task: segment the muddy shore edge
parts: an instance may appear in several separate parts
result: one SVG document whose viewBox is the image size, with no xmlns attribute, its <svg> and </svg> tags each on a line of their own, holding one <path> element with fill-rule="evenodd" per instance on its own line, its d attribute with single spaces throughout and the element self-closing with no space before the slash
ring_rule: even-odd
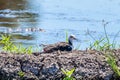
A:
<svg viewBox="0 0 120 80">
<path fill-rule="evenodd" d="M 89 51 L 87 51 L 75 50 L 71 52 L 67 52 L 63 51 L 63 52 L 58 51 L 50 53 L 34 53 L 30 55 L 28 54 L 16 54 L 0 52 L 0 80 L 61 80 L 66 76 L 62 73 L 61 68 L 71 70 L 69 69 L 75 68 L 75 71 L 72 76 L 78 80 L 120 80 L 120 78 L 116 78 L 114 73 L 110 67 L 107 63 L 105 57 L 103 53 L 95 50 Z M 116 55 L 117 64 L 120 68 L 120 49 L 116 49 L 118 50 L 113 50 L 113 54 Z M 22 72 L 21 75 L 20 76 L 19 72 Z M 23 73 L 25 74 L 22 75 L 22 73 Z"/>
</svg>

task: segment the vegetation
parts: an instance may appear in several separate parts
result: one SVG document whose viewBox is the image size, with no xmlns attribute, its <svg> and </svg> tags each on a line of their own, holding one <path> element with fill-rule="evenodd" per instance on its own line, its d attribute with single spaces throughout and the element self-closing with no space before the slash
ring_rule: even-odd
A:
<svg viewBox="0 0 120 80">
<path fill-rule="evenodd" d="M 64 70 L 63 68 L 61 69 L 62 71 L 65 75 L 66 77 L 62 80 L 77 80 L 73 77 L 72 76 L 72 75 L 75 70 L 74 68 L 70 70 L 66 70 L 68 69 Z"/>
<path fill-rule="evenodd" d="M 23 76 L 24 78 L 25 73 L 23 71 L 19 71 L 18 74 L 22 80 Z"/>
<path fill-rule="evenodd" d="M 105 54 L 106 60 L 106 61 L 110 66 L 112 70 L 113 70 L 117 77 L 118 75 L 120 78 L 120 71 L 118 66 L 117 65 L 116 59 L 111 50 L 116 48 L 116 44 L 115 41 L 116 37 L 120 32 L 120 31 L 116 34 L 112 42 L 113 43 L 111 43 L 109 38 L 107 34 L 106 27 L 106 26 L 108 23 L 109 22 L 104 23 L 106 22 L 103 22 L 104 32 L 105 33 L 104 37 L 100 38 L 99 40 L 94 38 L 90 33 L 89 36 L 95 41 L 91 44 L 90 45 L 89 49 L 95 49 L 99 51 L 101 51 Z M 13 53 L 17 53 L 21 54 L 19 53 L 24 53 L 31 54 L 32 52 L 32 48 L 31 46 L 27 48 L 23 47 L 23 46 L 22 44 L 16 45 L 11 41 L 11 36 L 2 35 L 2 39 L 0 40 L 0 44 L 4 45 L 3 46 L 2 49 L 7 52 Z M 74 68 L 70 70 L 66 70 L 68 69 L 64 70 L 62 67 L 61 71 L 64 73 L 65 77 L 63 80 L 76 80 L 72 75 L 75 70 Z M 21 78 L 23 77 L 25 73 L 21 71 L 19 71 L 18 74 Z M 66 42 L 68 42 L 68 31 L 66 31 Z M 79 49 L 80 45 L 78 45 L 76 49 Z"/>
<path fill-rule="evenodd" d="M 111 44 L 110 41 L 110 40 L 107 34 L 106 27 L 108 23 L 108 22 L 103 21 L 103 24 L 105 36 L 99 39 L 99 40 L 95 38 L 90 34 L 88 35 L 95 41 L 91 44 L 90 45 L 89 49 L 94 49 L 100 51 L 102 51 L 105 55 L 107 63 L 109 64 L 111 68 L 114 72 L 116 75 L 120 77 L 120 72 L 119 68 L 116 63 L 116 60 L 115 55 L 114 57 L 111 50 L 116 48 L 116 44 L 115 41 L 116 37 L 120 32 L 120 31 L 118 32 L 117 33 L 114 38 Z M 62 72 L 67 76 L 62 80 L 72 80 L 75 78 L 71 77 L 71 76 L 74 71 L 74 69 L 70 70 L 71 71 L 67 70 L 66 71 L 62 69 Z M 66 43 L 68 40 L 68 33 L 66 30 Z M 77 45 L 79 46 L 75 49 L 79 49 L 80 45 Z M 110 54 L 107 54 L 108 53 Z"/>
<path fill-rule="evenodd" d="M 68 42 L 68 31 L 66 29 L 66 42 Z"/>
<path fill-rule="evenodd" d="M 109 50 L 107 51 L 117 48 L 117 46 L 115 40 L 117 36 L 120 32 L 119 30 L 114 37 L 113 41 L 110 42 L 110 40 L 107 33 L 106 28 L 106 24 L 108 23 L 104 24 L 104 28 L 105 36 L 101 38 L 96 40 L 97 39 L 93 38 L 95 37 L 90 34 L 88 35 L 95 41 L 91 43 L 93 44 L 90 44 L 90 45 L 89 49 L 95 49 L 99 51 L 104 51 Z"/>
<path fill-rule="evenodd" d="M 119 68 L 116 63 L 116 59 L 114 55 L 113 57 L 113 54 L 111 50 L 116 48 L 115 39 L 117 35 L 118 35 L 120 31 L 118 32 L 114 38 L 112 43 L 110 43 L 110 40 L 107 34 L 106 27 L 106 26 L 108 23 L 109 22 L 104 22 L 103 20 L 103 24 L 105 35 L 106 36 L 100 39 L 101 40 L 95 40 L 96 39 L 90 34 L 89 34 L 92 38 L 93 39 L 96 41 L 93 42 L 93 44 L 90 44 L 90 49 L 95 49 L 99 51 L 102 51 L 105 55 L 107 63 L 109 64 L 111 68 L 114 72 L 116 75 L 120 77 L 120 72 Z M 108 53 L 110 54 L 107 54 Z"/>
<path fill-rule="evenodd" d="M 27 48 L 23 47 L 20 43 L 18 46 L 14 44 L 11 40 L 11 36 L 2 35 L 2 39 L 0 40 L 0 44 L 4 45 L 3 46 L 2 49 L 5 51 L 12 53 L 26 53 L 31 54 L 32 52 L 32 47 L 31 46 Z"/>
<path fill-rule="evenodd" d="M 107 62 L 110 66 L 116 75 L 120 77 L 120 71 L 118 66 L 117 66 L 115 57 L 111 54 L 107 55 L 106 56 Z"/>
<path fill-rule="evenodd" d="M 90 34 L 89 33 L 90 37 L 95 41 L 91 44 L 90 43 L 90 48 L 88 49 L 95 49 L 100 51 L 104 51 L 109 50 L 115 48 L 115 46 L 114 42 L 112 43 L 110 43 L 110 40 L 107 34 L 106 27 L 106 25 L 109 23 L 107 22 L 103 24 L 105 35 L 105 37 L 103 37 L 98 40 L 97 40 Z M 115 39 L 114 38 L 114 40 L 115 40 Z"/>
</svg>

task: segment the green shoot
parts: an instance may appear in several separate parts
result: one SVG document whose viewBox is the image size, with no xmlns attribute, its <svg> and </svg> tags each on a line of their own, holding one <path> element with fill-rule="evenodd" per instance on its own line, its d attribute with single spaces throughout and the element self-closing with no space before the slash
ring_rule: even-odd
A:
<svg viewBox="0 0 120 80">
<path fill-rule="evenodd" d="M 120 71 L 118 65 L 117 67 L 116 61 L 114 56 L 109 54 L 110 55 L 106 55 L 107 62 L 110 66 L 114 72 L 119 78 L 120 76 Z"/>
<path fill-rule="evenodd" d="M 105 35 L 106 39 L 108 43 L 109 45 L 110 43 L 110 41 L 108 35 L 107 36 L 106 25 L 109 23 L 104 21 L 103 20 L 103 24 Z"/>
<path fill-rule="evenodd" d="M 6 36 L 2 35 L 2 40 L 0 40 L 0 43 L 3 44 L 2 50 L 3 49 L 5 51 L 12 53 L 24 53 L 31 54 L 32 52 L 32 47 L 31 46 L 27 48 L 23 47 L 20 43 L 19 46 L 17 46 L 10 40 L 11 38 L 11 36 Z"/>
<path fill-rule="evenodd" d="M 76 79 L 72 77 L 72 75 L 75 70 L 74 68 L 70 70 L 64 70 L 63 68 L 61 69 L 62 71 L 66 76 L 63 80 L 76 80 Z"/>
<path fill-rule="evenodd" d="M 119 31 L 115 34 L 112 44 L 113 42 L 112 48 L 115 48 L 116 47 L 116 43 L 115 40 L 118 35 L 119 35 L 120 31 Z"/>
<path fill-rule="evenodd" d="M 14 48 L 15 51 L 16 48 L 10 40 L 10 36 L 6 36 L 2 35 L 2 41 L 1 39 L 0 43 L 3 44 L 3 50 L 11 52 L 12 52 Z"/>
<path fill-rule="evenodd" d="M 30 46 L 26 48 L 24 47 L 20 44 L 19 43 L 18 50 L 17 52 L 20 53 L 26 53 L 31 54 L 32 52 L 32 46 Z"/>
<path fill-rule="evenodd" d="M 68 42 L 68 31 L 66 29 L 66 42 Z"/>
<path fill-rule="evenodd" d="M 106 27 L 106 26 L 108 23 L 109 22 L 104 22 L 103 20 L 103 25 L 104 29 L 105 37 L 104 37 L 99 40 L 96 40 L 89 32 L 90 37 L 94 40 L 93 44 L 90 44 L 90 49 L 94 49 L 102 51 L 111 50 L 109 49 L 115 48 L 115 44 L 113 40 L 113 43 L 110 43 L 110 40 L 107 34 Z"/>
<path fill-rule="evenodd" d="M 19 71 L 18 74 L 20 77 L 21 78 L 23 78 L 25 74 L 23 71 Z"/>
</svg>

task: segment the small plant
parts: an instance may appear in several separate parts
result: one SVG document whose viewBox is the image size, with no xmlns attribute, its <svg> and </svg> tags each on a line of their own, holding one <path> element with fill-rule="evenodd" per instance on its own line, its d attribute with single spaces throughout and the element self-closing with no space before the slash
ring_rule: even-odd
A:
<svg viewBox="0 0 120 80">
<path fill-rule="evenodd" d="M 20 77 L 21 78 L 23 78 L 25 74 L 23 71 L 19 71 L 18 74 Z"/>
<path fill-rule="evenodd" d="M 112 44 L 111 42 L 110 44 L 110 40 L 107 34 L 106 27 L 106 25 L 109 23 L 107 22 L 103 21 L 104 33 L 106 35 L 98 40 L 95 39 L 97 38 L 95 38 L 89 33 L 88 33 L 90 36 L 94 41 L 91 45 L 90 43 L 90 49 L 95 49 L 100 51 L 104 51 L 109 50 L 115 48 L 115 37 Z M 117 32 L 117 34 L 118 34 L 118 33 Z"/>
<path fill-rule="evenodd" d="M 62 71 L 65 75 L 66 77 L 62 80 L 77 80 L 73 77 L 72 76 L 72 75 L 75 70 L 74 68 L 70 70 L 64 70 L 63 68 L 61 69 Z"/>
<path fill-rule="evenodd" d="M 120 76 L 120 72 L 119 68 L 116 63 L 115 57 L 111 54 L 112 55 L 108 54 L 110 55 L 106 55 L 107 62 L 110 66 L 114 72 L 119 78 Z"/>
<path fill-rule="evenodd" d="M 26 53 L 31 54 L 32 52 L 32 47 L 31 46 L 26 48 L 24 47 L 20 44 L 19 44 L 17 53 Z"/>
<path fill-rule="evenodd" d="M 0 43 L 3 44 L 3 50 L 11 52 L 14 52 L 12 51 L 16 49 L 16 45 L 15 47 L 14 45 L 10 40 L 10 36 L 6 36 L 2 35 L 2 41 L 1 39 Z"/>
<path fill-rule="evenodd" d="M 115 48 L 116 46 L 116 41 L 115 41 L 117 36 L 119 35 L 120 31 L 118 31 L 115 35 L 113 40 L 112 43 L 113 43 L 112 47 Z M 119 45 L 118 46 L 119 48 Z"/>
<path fill-rule="evenodd" d="M 3 49 L 5 51 L 12 53 L 26 53 L 31 54 L 32 52 L 32 47 L 31 46 L 27 48 L 23 47 L 20 43 L 19 46 L 15 45 L 11 40 L 11 36 L 6 36 L 2 35 L 2 40 L 0 40 L 0 43 L 3 44 L 2 50 Z"/>
<path fill-rule="evenodd" d="M 68 31 L 66 29 L 66 42 L 68 42 Z"/>
<path fill-rule="evenodd" d="M 92 45 L 91 43 L 90 45 L 90 49 L 95 49 L 101 51 L 110 50 L 113 44 L 108 43 L 105 39 L 106 38 L 103 38 L 99 40 L 95 40 Z"/>
</svg>

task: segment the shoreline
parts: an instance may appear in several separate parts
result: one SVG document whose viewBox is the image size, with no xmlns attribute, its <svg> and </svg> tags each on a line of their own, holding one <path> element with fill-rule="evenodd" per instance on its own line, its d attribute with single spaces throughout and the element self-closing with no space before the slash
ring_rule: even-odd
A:
<svg viewBox="0 0 120 80">
<path fill-rule="evenodd" d="M 47 53 L 39 54 L 39 51 L 38 53 L 28 54 L 20 54 L 4 53 L 0 53 L 0 64 L 1 62 L 0 69 L 0 75 L 1 73 L 0 79 L 3 80 L 14 80 L 12 79 L 19 80 L 47 80 L 45 79 L 52 80 L 61 80 L 66 76 L 62 73 L 61 68 L 71 70 L 69 69 L 75 68 L 75 70 L 72 76 L 78 80 L 116 80 L 120 79 L 116 77 L 114 72 L 113 71 L 107 63 L 104 55 L 102 52 L 95 50 L 87 50 L 89 51 L 83 50 L 75 50 L 71 52 L 62 51 L 58 51 L 51 53 Z M 119 62 L 120 54 L 120 49 L 116 49 L 118 50 L 113 50 L 113 54 L 116 55 L 117 64 L 120 68 L 120 60 Z M 19 73 L 20 71 L 25 74 L 21 77 Z"/>
</svg>

